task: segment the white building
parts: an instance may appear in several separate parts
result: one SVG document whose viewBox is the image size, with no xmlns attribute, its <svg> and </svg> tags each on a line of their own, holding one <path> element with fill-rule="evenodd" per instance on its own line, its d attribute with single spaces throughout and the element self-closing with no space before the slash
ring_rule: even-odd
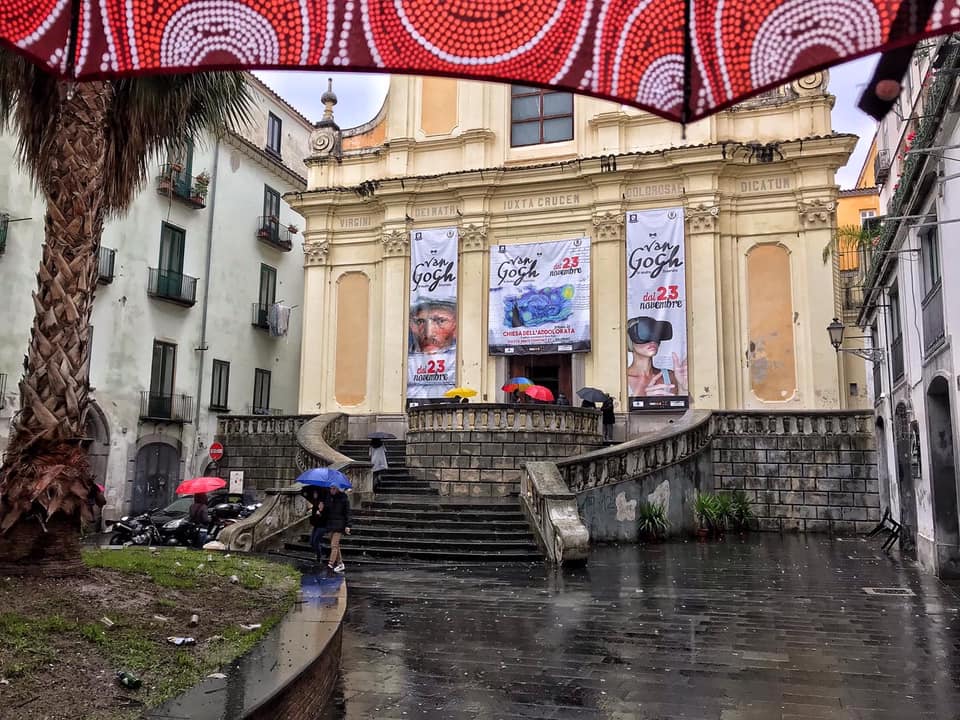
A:
<svg viewBox="0 0 960 720">
<path fill-rule="evenodd" d="M 101 280 L 94 307 L 91 382 L 95 402 L 89 426 L 94 472 L 106 486 L 106 519 L 168 503 L 179 480 L 206 472 L 217 413 L 296 413 L 298 399 L 303 282 L 302 220 L 281 198 L 287 192 L 304 190 L 311 124 L 262 83 L 249 76 L 255 102 L 251 126 L 221 138 L 199 138 L 186 158 L 160 158 L 127 215 L 105 226 L 100 260 Z M 11 418 L 19 403 L 17 388 L 34 312 L 31 298 L 42 251 L 44 206 L 14 162 L 16 137 L 0 135 L 0 152 L 10 160 L 0 179 L 0 211 L 8 216 L 5 250 L 0 255 L 0 284 L 5 299 L 0 316 L 0 450 L 6 445 Z M 293 307 L 286 336 L 274 337 L 269 328 L 275 302 Z"/>
<path fill-rule="evenodd" d="M 885 214 L 879 239 L 871 251 L 864 287 L 864 299 L 858 322 L 883 356 L 874 364 L 871 383 L 876 412 L 882 500 L 890 506 L 893 517 L 906 525 L 906 546 L 926 568 L 943 576 L 960 574 L 960 540 L 956 462 L 960 421 L 957 409 L 960 359 L 954 340 L 960 341 L 960 223 L 960 129 L 957 109 L 960 44 L 943 38 L 918 49 L 899 106 L 884 119 L 877 133 L 877 181 L 882 183 L 881 204 Z"/>
</svg>

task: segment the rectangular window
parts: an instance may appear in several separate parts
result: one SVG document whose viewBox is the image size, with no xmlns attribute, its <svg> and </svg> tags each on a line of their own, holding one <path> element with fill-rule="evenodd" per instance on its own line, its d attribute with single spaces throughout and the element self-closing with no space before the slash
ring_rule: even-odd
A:
<svg viewBox="0 0 960 720">
<path fill-rule="evenodd" d="M 872 363 L 873 381 L 873 398 L 875 403 L 879 401 L 882 395 L 883 390 L 882 385 L 882 374 L 881 369 L 884 363 L 878 362 Z M 880 348 L 879 333 L 876 321 L 871 327 L 870 331 L 871 337 L 871 347 L 875 349 Z"/>
<path fill-rule="evenodd" d="M 868 220 L 868 219 L 876 217 L 877 213 L 875 209 L 867 209 L 859 211 L 860 223 L 861 229 L 865 226 Z"/>
<path fill-rule="evenodd" d="M 269 414 L 270 410 L 270 397 L 271 371 L 258 368 L 255 371 L 255 381 L 252 414 Z"/>
<path fill-rule="evenodd" d="M 163 297 L 180 298 L 182 294 L 184 284 L 183 275 L 183 270 L 185 246 L 185 230 L 163 222 L 161 231 L 160 250 L 157 278 L 157 294 Z"/>
<path fill-rule="evenodd" d="M 277 116 L 271 112 L 268 115 L 267 141 L 266 150 L 279 157 L 281 152 L 282 120 Z"/>
<path fill-rule="evenodd" d="M 263 212 L 263 226 L 269 230 L 271 234 L 271 239 L 276 243 L 279 239 L 280 194 L 280 193 L 265 184 L 264 189 Z"/>
<path fill-rule="evenodd" d="M 228 398 L 229 384 L 230 362 L 214 359 L 213 362 L 210 408 L 212 410 L 226 411 L 229 409 Z"/>
<path fill-rule="evenodd" d="M 936 225 L 922 229 L 920 239 L 923 286 L 924 296 L 940 286 L 941 280 L 941 272 L 939 250 L 939 239 Z"/>
<path fill-rule="evenodd" d="M 176 345 L 155 340 L 153 346 L 151 375 L 148 410 L 148 416 L 156 418 L 167 418 L 172 417 L 176 354 Z"/>
<path fill-rule="evenodd" d="M 902 328 L 898 290 L 895 285 L 889 292 L 890 328 L 890 337 L 891 371 L 894 381 L 898 380 L 904 376 L 904 364 L 903 351 Z"/>
<path fill-rule="evenodd" d="M 516 147 L 573 140 L 573 97 L 570 93 L 558 92 L 523 86 L 513 86 L 511 94 L 511 146 Z"/>
<path fill-rule="evenodd" d="M 261 263 L 260 274 L 259 303 L 266 306 L 272 305 L 276 299 L 277 270 L 270 266 Z"/>
</svg>

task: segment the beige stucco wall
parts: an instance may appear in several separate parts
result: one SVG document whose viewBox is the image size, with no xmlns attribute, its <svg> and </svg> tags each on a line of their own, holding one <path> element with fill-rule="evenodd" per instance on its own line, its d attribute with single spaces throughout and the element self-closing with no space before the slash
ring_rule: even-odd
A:
<svg viewBox="0 0 960 720">
<path fill-rule="evenodd" d="M 478 389 L 481 400 L 498 401 L 506 363 L 486 355 L 489 247 L 584 236 L 592 238 L 592 351 L 574 358 L 575 382 L 619 391 L 617 401 L 626 407 L 624 212 L 683 205 L 686 213 L 689 362 L 691 404 L 703 408 L 836 408 L 841 404 L 838 362 L 824 331 L 834 314 L 831 269 L 822 259 L 822 250 L 832 237 L 837 190 L 833 176 L 854 148 L 855 137 L 831 134 L 830 115 L 833 99 L 826 91 L 826 77 L 819 76 L 685 128 L 640 112 L 591 98 L 575 97 L 574 140 L 515 149 L 509 146 L 509 86 L 394 76 L 380 125 L 353 140 L 341 164 L 322 156 L 308 158 L 308 192 L 290 200 L 306 218 L 305 317 L 301 411 L 400 412 L 404 405 L 410 230 L 457 225 L 461 231 L 458 383 Z M 762 288 L 748 292 L 747 256 L 754 247 L 781 246 L 786 254 L 784 300 L 794 357 L 793 382 L 779 401 L 758 396 L 751 385 L 750 320 L 770 312 Z M 370 278 L 370 303 L 368 383 L 363 403 L 347 407 L 338 403 L 333 371 L 347 347 L 338 347 L 334 291 L 342 274 L 360 271 Z M 746 143 L 780 143 L 771 163 L 758 162 Z M 438 111 L 455 103 L 456 119 Z M 616 155 L 615 171 L 599 157 Z M 438 109 L 428 122 L 426 108 Z"/>
</svg>

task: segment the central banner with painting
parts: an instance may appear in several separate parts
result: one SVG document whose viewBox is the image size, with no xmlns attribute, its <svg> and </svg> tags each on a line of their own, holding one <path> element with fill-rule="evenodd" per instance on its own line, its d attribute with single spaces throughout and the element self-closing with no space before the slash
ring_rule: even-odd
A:
<svg viewBox="0 0 960 720">
<path fill-rule="evenodd" d="M 491 355 L 505 355 L 542 354 L 589 351 L 591 347 L 590 318 L 590 238 L 582 237 L 568 240 L 512 245 L 501 245 L 491 249 L 488 336 L 488 350 Z"/>
<path fill-rule="evenodd" d="M 627 381 L 630 411 L 676 410 L 681 411 L 689 407 L 687 364 L 687 314 L 685 284 L 686 278 L 683 207 L 628 212 L 626 217 L 627 317 L 626 340 L 627 362 Z"/>
<path fill-rule="evenodd" d="M 410 236 L 411 254 L 410 301 L 408 340 L 407 383 L 408 406 L 420 403 L 410 403 L 410 399 L 442 399 L 445 392 L 456 386 L 458 312 L 457 303 L 458 281 L 458 231 L 455 227 L 412 231 Z"/>
</svg>

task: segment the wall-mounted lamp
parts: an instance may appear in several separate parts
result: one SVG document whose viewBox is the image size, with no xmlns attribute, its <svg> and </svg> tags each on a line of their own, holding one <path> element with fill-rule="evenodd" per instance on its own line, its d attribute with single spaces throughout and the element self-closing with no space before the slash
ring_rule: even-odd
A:
<svg viewBox="0 0 960 720">
<path fill-rule="evenodd" d="M 883 348 L 867 348 L 845 349 L 841 348 L 845 327 L 836 317 L 827 327 L 827 330 L 831 344 L 837 353 L 845 352 L 853 354 L 870 362 L 883 362 L 885 355 Z"/>
</svg>

